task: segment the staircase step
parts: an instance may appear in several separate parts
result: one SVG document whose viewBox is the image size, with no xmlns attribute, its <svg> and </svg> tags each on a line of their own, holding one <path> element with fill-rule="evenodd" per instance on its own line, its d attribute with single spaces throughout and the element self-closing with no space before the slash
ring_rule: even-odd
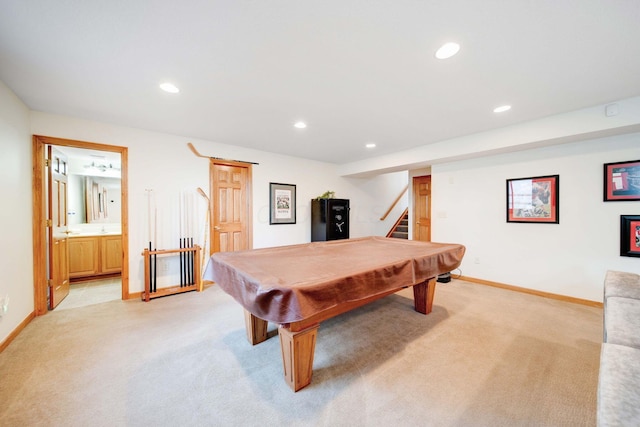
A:
<svg viewBox="0 0 640 427">
<path fill-rule="evenodd" d="M 408 232 L 406 232 L 394 231 L 390 237 L 403 239 L 408 239 Z"/>
</svg>

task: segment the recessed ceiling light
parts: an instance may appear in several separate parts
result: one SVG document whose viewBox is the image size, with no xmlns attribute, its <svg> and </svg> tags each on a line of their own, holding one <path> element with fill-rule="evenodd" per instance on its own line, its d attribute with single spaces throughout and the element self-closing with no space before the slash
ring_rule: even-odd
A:
<svg viewBox="0 0 640 427">
<path fill-rule="evenodd" d="M 446 59 L 451 57 L 458 53 L 460 49 L 460 44 L 453 42 L 446 43 L 437 50 L 435 54 L 436 58 L 441 59 Z"/>
<path fill-rule="evenodd" d="M 376 146 L 376 144 L 374 143 L 368 143 L 364 146 L 367 148 L 372 149 L 370 148 L 375 148 Z"/>
<path fill-rule="evenodd" d="M 169 93 L 177 93 L 180 91 L 179 90 L 176 86 L 171 83 L 167 82 L 166 82 L 159 85 L 162 90 Z"/>
<path fill-rule="evenodd" d="M 493 112 L 498 113 L 504 112 L 510 110 L 511 108 L 511 106 L 509 105 L 505 105 L 501 106 L 494 108 Z"/>
<path fill-rule="evenodd" d="M 299 121 L 295 123 L 294 126 L 295 127 L 299 129 L 303 129 L 307 127 L 306 123 L 301 121 Z"/>
</svg>

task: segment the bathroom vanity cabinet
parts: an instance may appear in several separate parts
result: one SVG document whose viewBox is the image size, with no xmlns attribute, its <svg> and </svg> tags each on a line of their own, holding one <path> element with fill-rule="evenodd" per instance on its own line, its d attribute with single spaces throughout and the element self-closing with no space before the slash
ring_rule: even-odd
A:
<svg viewBox="0 0 640 427">
<path fill-rule="evenodd" d="M 69 239 L 69 271 L 71 279 L 81 279 L 97 276 L 116 274 L 121 273 L 122 263 L 122 252 L 121 235 L 117 234 L 111 234 L 107 235 L 93 235 L 71 236 Z"/>
</svg>

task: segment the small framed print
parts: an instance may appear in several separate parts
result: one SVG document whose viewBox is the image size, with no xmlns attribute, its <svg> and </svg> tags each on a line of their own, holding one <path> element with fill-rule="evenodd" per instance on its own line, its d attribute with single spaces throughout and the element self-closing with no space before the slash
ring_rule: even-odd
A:
<svg viewBox="0 0 640 427">
<path fill-rule="evenodd" d="M 291 184 L 270 183 L 270 224 L 296 224 L 296 186 Z"/>
<path fill-rule="evenodd" d="M 507 222 L 522 223 L 559 223 L 559 175 L 552 175 L 548 176 L 543 176 L 526 178 L 510 179 L 506 179 L 507 209 Z"/>
<path fill-rule="evenodd" d="M 604 164 L 604 201 L 636 201 L 640 200 L 640 160 L 628 161 Z"/>
<path fill-rule="evenodd" d="M 620 234 L 620 255 L 630 257 L 640 257 L 640 215 L 621 215 Z"/>
</svg>

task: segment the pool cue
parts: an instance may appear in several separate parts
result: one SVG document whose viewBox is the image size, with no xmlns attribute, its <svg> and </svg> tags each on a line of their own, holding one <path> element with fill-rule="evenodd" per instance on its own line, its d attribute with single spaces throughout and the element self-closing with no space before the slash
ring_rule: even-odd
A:
<svg viewBox="0 0 640 427">
<path fill-rule="evenodd" d="M 148 271 L 149 277 L 149 293 L 151 294 L 153 291 L 153 263 L 151 262 L 152 258 L 153 255 L 149 255 L 149 273 Z M 153 242 L 149 241 L 149 252 L 153 251 L 152 250 L 152 243 Z"/>
<path fill-rule="evenodd" d="M 205 219 L 204 230 L 203 245 L 202 250 L 201 271 L 204 271 L 205 267 L 207 248 L 209 230 L 208 230 L 210 218 L 210 199 L 200 187 L 198 187 L 197 190 L 200 195 L 206 199 L 207 203 L 207 209 Z"/>
<path fill-rule="evenodd" d="M 187 226 L 187 232 L 184 244 L 185 249 L 189 249 L 189 237 L 191 234 L 191 220 L 189 200 L 189 192 L 185 196 L 185 219 Z M 189 286 L 191 282 L 191 276 L 189 272 L 191 265 L 191 253 L 187 251 L 184 254 L 184 258 L 186 263 L 184 272 L 185 276 L 185 286 Z"/>
<path fill-rule="evenodd" d="M 189 256 L 189 266 L 188 273 L 189 277 L 188 284 L 191 285 L 193 284 L 193 253 L 191 250 L 188 252 Z M 193 245 L 193 238 L 189 238 L 189 249 L 191 249 Z"/>
<path fill-rule="evenodd" d="M 153 193 L 153 189 L 146 189 L 148 200 L 148 227 L 149 249 L 150 253 L 153 249 L 152 236 L 152 223 L 151 208 L 151 204 Z M 156 270 L 156 266 L 154 262 L 155 258 L 155 255 L 149 255 L 149 272 L 148 270 L 149 278 L 149 293 L 155 292 Z"/>
<path fill-rule="evenodd" d="M 153 239 L 154 245 L 154 251 L 158 250 L 157 249 L 157 207 L 155 201 L 154 197 L 154 241 Z M 157 289 L 157 254 L 153 254 L 153 268 L 154 272 L 153 283 L 153 288 L 152 292 L 156 293 Z"/>
<path fill-rule="evenodd" d="M 192 194 L 188 194 L 187 201 L 188 223 L 188 238 L 187 242 L 190 249 L 192 248 L 193 244 L 192 232 L 194 227 L 193 220 L 193 199 Z M 187 284 L 190 285 L 193 283 L 193 252 L 189 251 L 187 254 L 188 263 L 187 276 Z"/>
<path fill-rule="evenodd" d="M 184 261 L 183 252 L 180 252 L 180 287 L 183 287 L 184 283 Z M 183 249 L 183 240 L 182 236 L 179 240 L 179 245 L 180 249 Z"/>
<path fill-rule="evenodd" d="M 180 192 L 179 199 L 179 246 L 181 250 L 183 247 L 183 232 L 184 226 L 183 221 L 184 223 L 183 202 L 183 196 Z M 184 287 L 184 259 L 183 252 L 180 252 L 180 287 Z"/>
</svg>

